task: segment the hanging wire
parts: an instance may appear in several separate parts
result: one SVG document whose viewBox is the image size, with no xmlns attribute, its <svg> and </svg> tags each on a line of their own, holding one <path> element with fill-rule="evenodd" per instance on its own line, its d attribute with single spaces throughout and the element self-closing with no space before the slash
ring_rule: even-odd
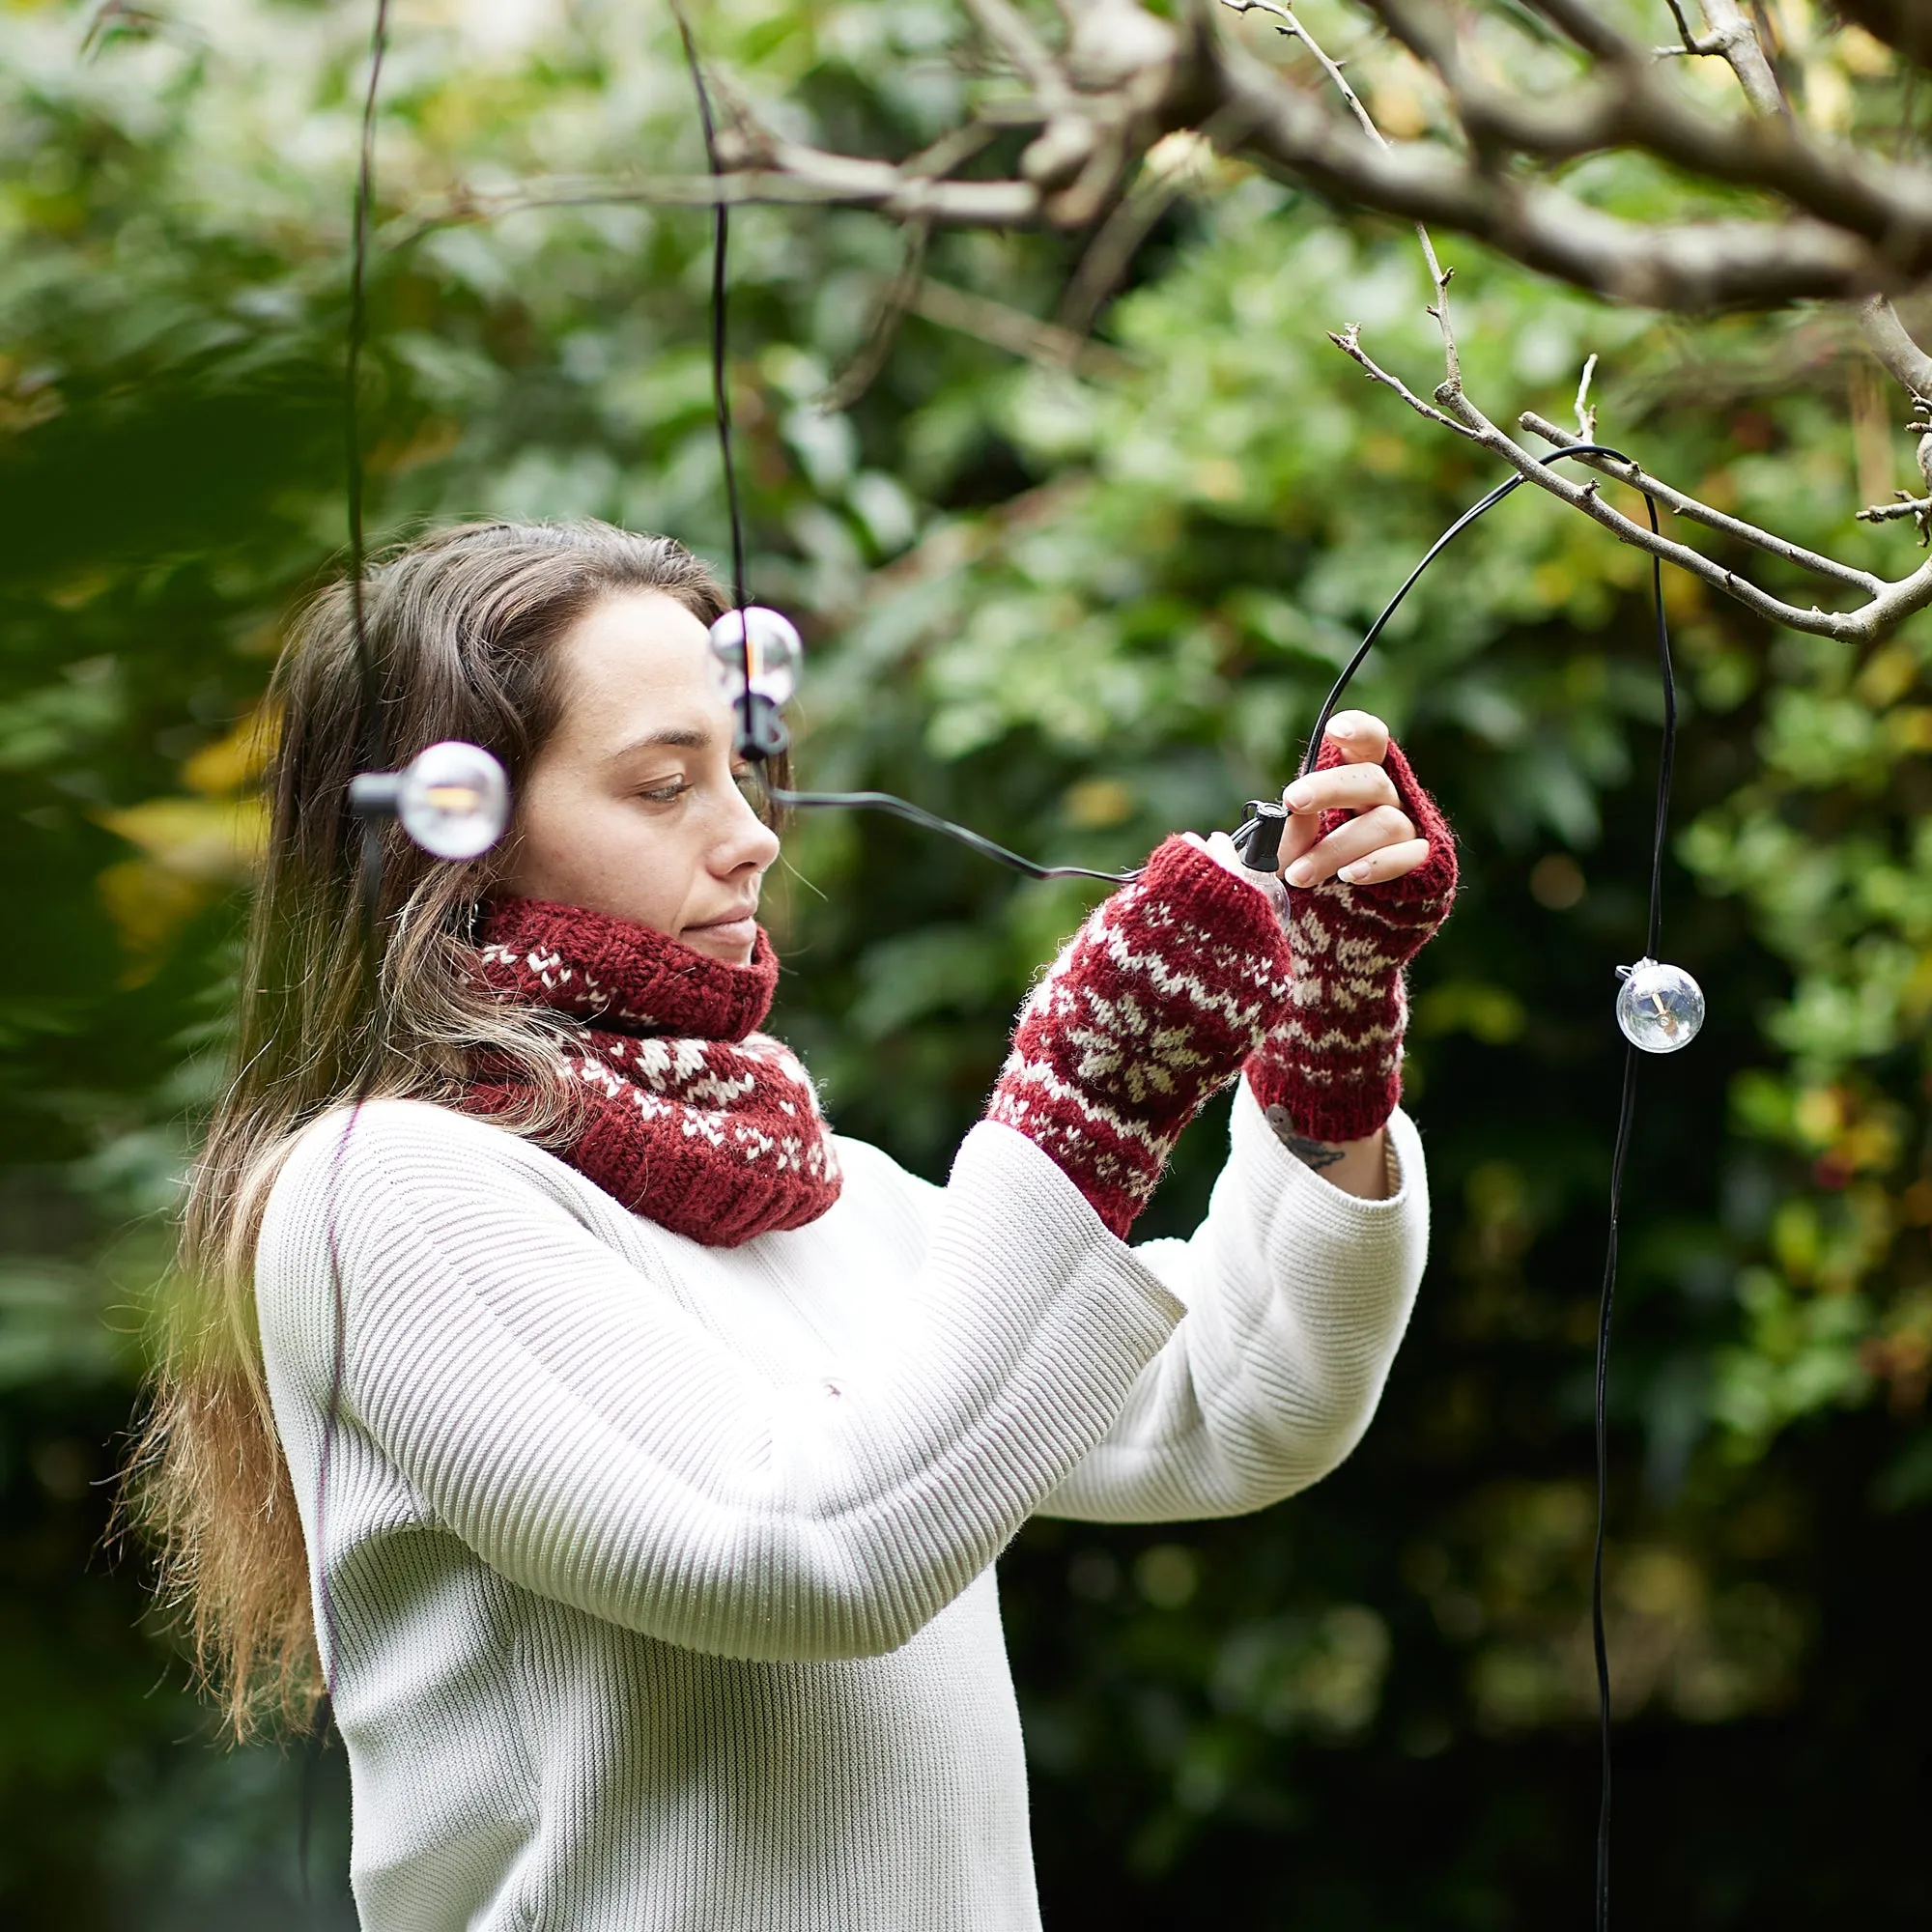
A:
<svg viewBox="0 0 1932 1932">
<path fill-rule="evenodd" d="M 738 698 L 740 753 L 760 761 L 765 754 L 753 738 L 753 660 L 743 516 L 733 451 L 733 428 L 728 390 L 728 205 L 720 186 L 724 175 L 718 150 L 714 108 L 694 33 L 680 0 L 669 0 L 697 105 L 707 167 L 715 187 L 709 318 L 715 423 L 727 504 L 732 553 L 734 609 L 738 617 L 741 689 Z M 864 809 L 883 811 L 947 838 L 1034 879 L 1086 878 L 1116 885 L 1132 883 L 1141 870 L 1112 871 L 1068 865 L 1055 866 L 1033 861 L 976 832 L 889 793 L 874 791 L 829 793 L 795 791 L 766 781 L 763 791 L 772 804 L 789 809 Z"/>
<path fill-rule="evenodd" d="M 1606 1537 L 1608 1468 L 1606 1411 L 1607 1368 L 1618 1264 L 1621 1200 L 1633 1138 L 1638 1049 L 1627 1040 L 1612 1156 L 1605 1253 L 1596 1333 L 1593 1409 L 1596 1501 L 1591 1590 L 1591 1623 L 1599 1709 L 1600 1797 L 1596 1839 L 1595 1921 L 1597 1932 L 1607 1932 L 1609 1921 L 1609 1871 L 1612 1795 L 1611 1687 L 1605 1616 L 1604 1570 Z M 1674 672 L 1662 588 L 1661 559 L 1651 554 L 1654 627 L 1663 715 L 1650 862 L 1646 953 L 1654 957 L 1661 950 L 1663 855 L 1667 837 L 1678 717 Z M 1380 612 L 1323 700 L 1304 753 L 1302 774 L 1310 770 L 1335 708 L 1407 593 L 1452 541 L 1528 479 L 1520 473 L 1506 480 L 1463 513 L 1432 546 Z M 1586 456 L 1604 456 L 1630 464 L 1630 457 L 1606 444 L 1572 445 L 1540 459 L 1547 464 Z M 1652 531 L 1661 529 L 1656 500 L 1642 492 Z"/>
<path fill-rule="evenodd" d="M 309 1859 L 321 1764 L 333 1719 L 335 1627 L 326 1550 L 326 1517 L 330 1468 L 340 1427 L 346 1367 L 346 1294 L 338 1237 L 337 1205 L 346 1152 L 375 1085 L 381 1055 L 383 978 L 380 952 L 383 833 L 380 819 L 367 815 L 360 820 L 355 898 L 364 1001 L 372 1020 L 347 1120 L 331 1155 L 327 1191 L 327 1256 L 330 1289 L 331 1350 L 327 1392 L 318 1456 L 314 1520 L 318 1648 L 323 1677 L 300 1779 L 298 1858 L 303 1908 L 311 1905 Z M 379 677 L 368 631 L 360 374 L 368 331 L 367 278 L 373 218 L 376 126 L 383 68 L 388 38 L 390 0 L 376 0 L 369 50 L 369 71 L 362 106 L 352 234 L 349 316 L 344 369 L 343 403 L 350 607 L 358 686 L 357 765 L 380 771 L 388 764 L 387 729 Z"/>
</svg>

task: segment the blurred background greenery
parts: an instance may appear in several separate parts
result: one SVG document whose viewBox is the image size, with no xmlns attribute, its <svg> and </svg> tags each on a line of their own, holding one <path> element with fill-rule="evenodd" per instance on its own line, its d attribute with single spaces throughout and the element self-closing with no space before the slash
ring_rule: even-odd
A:
<svg viewBox="0 0 1932 1932">
<path fill-rule="evenodd" d="M 367 7 L 264 0 L 100 8 L 11 0 L 0 34 L 0 789 L 11 927 L 0 1002 L 0 1920 L 26 1928 L 342 1925 L 340 1753 L 316 1761 L 312 1904 L 296 1863 L 302 1748 L 219 1749 L 129 1553 L 102 1546 L 181 1163 L 220 1068 L 234 934 L 258 837 L 259 696 L 290 605 L 340 559 L 345 252 Z M 1590 1350 L 1618 1060 L 1610 967 L 1636 954 L 1658 723 L 1639 559 L 1560 506 L 1523 492 L 1426 579 L 1357 694 L 1393 720 L 1463 835 L 1465 896 L 1416 973 L 1410 1091 L 1431 1152 L 1438 1229 L 1421 1308 L 1376 1429 L 1336 1477 L 1257 1520 L 1139 1532 L 1036 1523 L 1005 1560 L 1048 1925 L 1518 1928 L 1582 1919 L 1596 1794 L 1587 1619 Z M 1610 1625 L 1621 1718 L 1617 1892 L 1628 1921 L 1698 1928 L 1926 1923 L 1932 1884 L 1918 1856 L 1932 1688 L 1923 1639 L 1932 1317 L 1925 1020 L 1932 999 L 1932 716 L 1925 622 L 1867 653 L 1784 634 L 1669 578 L 1687 699 L 1665 931 L 1712 1000 L 1695 1052 L 1643 1068 L 1613 1378 Z M 1077 245 L 1050 236 L 937 236 L 920 305 L 862 399 L 826 408 L 899 263 L 893 232 L 848 212 L 753 211 L 736 223 L 733 368 L 760 593 L 808 626 L 804 768 L 816 784 L 884 783 L 1036 853 L 1113 866 L 1281 781 L 1336 663 L 1432 535 L 1496 477 L 1362 377 L 1323 338 L 1349 320 L 1422 387 L 1435 351 L 1410 235 L 1347 218 L 1248 170 L 1170 151 L 1191 176 L 1089 344 L 1047 325 Z M 463 183 L 699 163 L 690 100 L 662 9 L 617 0 L 403 0 L 382 121 L 367 455 L 379 533 L 460 514 L 600 515 L 724 549 L 703 337 L 705 217 L 604 204 L 423 229 L 411 215 Z M 1916 561 L 1910 526 L 1851 521 L 1911 475 L 1894 402 L 1828 312 L 1690 324 L 1596 305 L 1446 239 L 1471 394 L 1567 419 L 1580 361 L 1599 354 L 1603 434 L 1703 497 L 1890 575 Z M 881 819 L 824 815 L 797 827 L 776 910 L 787 963 L 779 1020 L 823 1079 L 837 1123 L 935 1175 L 980 1105 L 1027 979 L 1085 904 Z M 771 112 L 853 152 L 906 153 L 954 119 L 964 26 L 949 0 L 724 0 L 699 16 L 707 46 Z M 1827 128 L 1901 111 L 1882 51 L 1776 7 L 1806 113 Z M 1422 111 L 1404 68 L 1317 0 L 1385 124 L 1406 132 Z M 1146 1229 L 1185 1227 L 1216 1166 L 1219 1116 L 1192 1134 Z M 1642 163 L 1590 162 L 1605 202 L 1660 216 L 1690 191 Z"/>
</svg>

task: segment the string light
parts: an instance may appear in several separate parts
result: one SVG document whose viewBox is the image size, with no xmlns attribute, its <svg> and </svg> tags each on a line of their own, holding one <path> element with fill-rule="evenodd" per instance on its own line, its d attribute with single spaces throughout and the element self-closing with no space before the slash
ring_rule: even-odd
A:
<svg viewBox="0 0 1932 1932">
<path fill-rule="evenodd" d="M 399 773 L 358 773 L 350 783 L 350 809 L 358 817 L 395 816 L 413 842 L 436 858 L 454 863 L 476 858 L 497 844 L 508 827 L 511 792 L 502 766 L 491 753 L 473 744 L 451 740 L 430 745 Z"/>
<path fill-rule="evenodd" d="M 1645 957 L 1634 965 L 1616 969 L 1623 983 L 1614 1006 L 1618 1026 L 1630 1043 L 1643 1052 L 1660 1055 L 1675 1053 L 1690 1043 L 1703 1025 L 1706 1009 L 1705 998 L 1695 979 L 1679 967 Z"/>
</svg>

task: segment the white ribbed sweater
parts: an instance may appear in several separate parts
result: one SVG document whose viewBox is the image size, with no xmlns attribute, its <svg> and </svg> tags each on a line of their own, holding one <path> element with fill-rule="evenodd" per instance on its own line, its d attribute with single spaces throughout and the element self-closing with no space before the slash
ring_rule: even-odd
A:
<svg viewBox="0 0 1932 1932">
<path fill-rule="evenodd" d="M 1372 1414 L 1413 1300 L 1428 1236 L 1421 1149 L 1404 1116 L 1390 1124 L 1402 1190 L 1367 1204 L 1321 1181 L 1279 1147 L 1242 1086 L 1228 1166 L 1193 1239 L 1122 1245 L 1033 1143 L 997 1124 L 971 1132 L 944 1190 L 916 1179 L 869 1146 L 841 1140 L 844 1195 L 820 1221 L 724 1252 L 638 1219 L 558 1159 L 496 1127 L 417 1102 L 381 1102 L 315 1123 L 273 1186 L 258 1252 L 258 1296 L 270 1384 L 313 1560 L 327 1582 L 328 1655 L 353 1779 L 353 1885 L 366 1932 L 1023 1932 L 1037 1925 L 1021 1737 L 993 1579 L 992 1560 L 1029 1514 L 1153 1521 L 1254 1511 L 1314 1482 L 1348 1455 Z M 318 1479 L 333 1351 L 330 1224 L 347 1314 L 340 1409 L 320 1512 Z"/>
</svg>

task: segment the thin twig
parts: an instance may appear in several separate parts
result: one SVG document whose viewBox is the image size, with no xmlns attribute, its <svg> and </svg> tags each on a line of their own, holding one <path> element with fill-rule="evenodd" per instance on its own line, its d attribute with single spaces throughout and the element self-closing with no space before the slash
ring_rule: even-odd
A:
<svg viewBox="0 0 1932 1932">
<path fill-rule="evenodd" d="M 1877 524 L 1909 518 L 1914 520 L 1920 549 L 1932 544 L 1932 497 L 1914 497 L 1904 491 L 1894 492 L 1899 500 L 1889 505 L 1873 505 L 1856 512 L 1858 521 Z"/>
<path fill-rule="evenodd" d="M 914 300 L 923 272 L 933 224 L 928 220 L 908 223 L 905 232 L 905 251 L 898 270 L 881 298 L 862 344 L 838 375 L 814 401 L 813 407 L 822 413 L 837 413 L 851 409 L 872 385 L 890 358 L 903 320 Z"/>
<path fill-rule="evenodd" d="M 1259 12 L 1273 17 L 1280 35 L 1300 41 L 1321 68 L 1368 137 L 1385 150 L 1389 145 L 1346 77 L 1342 64 L 1329 56 L 1307 31 L 1292 8 L 1278 0 L 1222 0 L 1222 4 L 1236 14 Z"/>
<path fill-rule="evenodd" d="M 1592 352 L 1583 364 L 1575 400 L 1575 413 L 1578 428 L 1579 441 L 1595 441 L 1598 416 L 1596 406 L 1587 401 L 1591 382 L 1599 360 L 1597 354 Z"/>
<path fill-rule="evenodd" d="M 1308 50 L 1342 98 L 1364 133 L 1382 153 L 1390 152 L 1390 146 L 1345 74 L 1344 64 L 1331 57 L 1308 31 L 1286 0 L 1222 0 L 1222 4 L 1237 14 L 1260 12 L 1272 18 L 1280 35 L 1296 40 Z M 1448 286 L 1455 269 L 1443 269 L 1426 224 L 1417 220 L 1415 231 L 1431 282 L 1432 299 L 1427 311 L 1438 326 L 1444 350 L 1447 384 L 1461 388 L 1460 358 L 1448 307 Z"/>
<path fill-rule="evenodd" d="M 1246 118 L 1238 104 L 1217 110 L 1195 134 L 1171 134 L 1145 156 L 1142 175 L 1130 192 L 1112 211 L 1082 258 L 1061 300 L 1059 325 L 1077 334 L 1088 334 L 1100 309 L 1126 271 L 1143 242 L 1169 209 L 1208 173 L 1205 163 L 1249 131 Z M 1183 151 L 1163 160 L 1162 147 L 1179 141 L 1186 144 Z"/>
<path fill-rule="evenodd" d="M 1465 438 L 1476 440 L 1476 432 L 1425 401 L 1411 390 L 1400 378 L 1377 364 L 1360 346 L 1358 325 L 1350 322 L 1339 332 L 1330 331 L 1328 339 L 1358 364 L 1371 379 L 1394 391 L 1417 412 L 1426 418 Z"/>
</svg>

